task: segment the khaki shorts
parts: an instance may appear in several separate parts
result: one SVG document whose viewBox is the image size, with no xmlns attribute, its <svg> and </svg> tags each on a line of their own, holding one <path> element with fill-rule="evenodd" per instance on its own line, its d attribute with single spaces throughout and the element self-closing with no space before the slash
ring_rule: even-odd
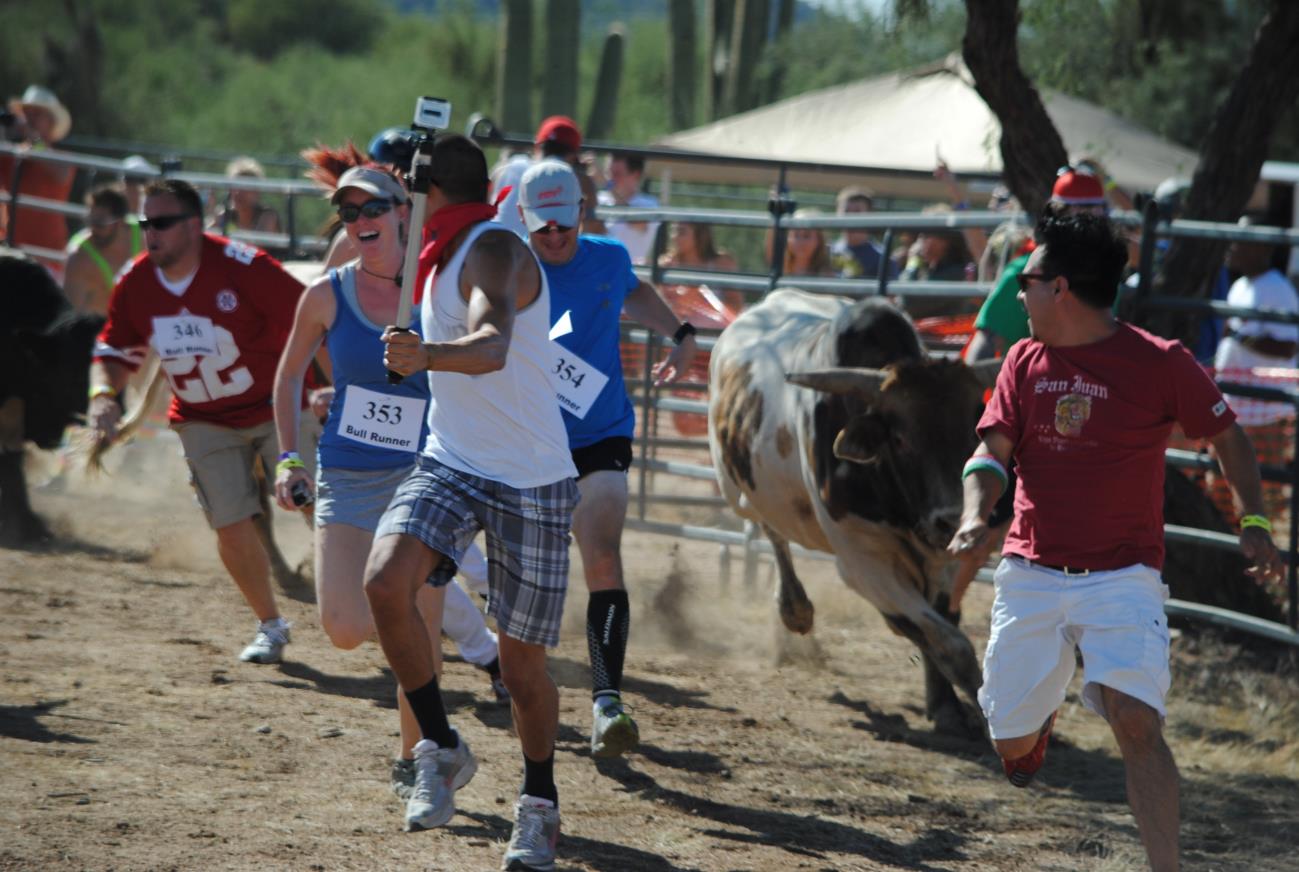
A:
<svg viewBox="0 0 1299 872">
<path fill-rule="evenodd" d="M 173 425 L 181 441 L 197 499 L 212 529 L 220 529 L 261 513 L 260 488 L 254 465 L 260 457 L 269 488 L 273 488 L 279 449 L 273 421 L 269 421 L 254 427 L 238 429 L 202 422 L 191 422 Z M 310 474 L 314 474 L 315 454 L 312 428 L 319 429 L 309 414 L 304 416 L 299 432 L 299 451 Z"/>
</svg>

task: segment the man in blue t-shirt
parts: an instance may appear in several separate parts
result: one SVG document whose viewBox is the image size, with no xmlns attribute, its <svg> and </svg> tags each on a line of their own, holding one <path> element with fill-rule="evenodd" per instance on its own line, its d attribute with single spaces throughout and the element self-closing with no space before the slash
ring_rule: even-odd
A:
<svg viewBox="0 0 1299 872">
<path fill-rule="evenodd" d="M 692 325 L 680 322 L 655 288 L 635 275 L 627 249 L 615 239 L 578 234 L 578 224 L 583 202 L 578 180 L 567 163 L 547 159 L 529 168 L 520 182 L 519 207 L 529 234 L 529 244 L 543 266 L 550 291 L 552 338 L 556 346 L 552 374 L 578 476 L 580 499 L 571 527 L 580 549 L 588 591 L 587 634 L 593 681 L 592 755 L 613 758 L 637 746 L 638 726 L 623 710 L 619 691 L 631 617 L 619 550 L 628 503 L 627 471 L 631 463 L 635 418 L 623 379 L 620 351 L 620 314 L 673 339 L 677 346 L 654 370 L 657 385 L 677 380 L 688 371 L 697 349 Z"/>
</svg>

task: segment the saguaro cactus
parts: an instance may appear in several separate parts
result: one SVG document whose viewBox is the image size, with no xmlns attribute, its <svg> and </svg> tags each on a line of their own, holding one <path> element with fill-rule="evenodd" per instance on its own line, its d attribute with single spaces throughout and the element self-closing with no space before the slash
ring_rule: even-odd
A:
<svg viewBox="0 0 1299 872">
<path fill-rule="evenodd" d="M 509 132 L 530 132 L 532 128 L 531 104 L 532 36 L 532 12 L 530 0 L 505 0 L 502 4 L 501 33 L 498 45 L 497 74 L 497 111 L 502 127 Z"/>
<path fill-rule="evenodd" d="M 724 115 L 724 90 L 726 73 L 730 62 L 730 44 L 735 0 L 707 0 L 705 15 L 705 47 L 707 55 L 705 63 L 705 111 L 708 119 L 715 120 Z"/>
<path fill-rule="evenodd" d="M 604 43 L 596 85 L 596 89 L 584 136 L 594 140 L 607 138 L 614 127 L 620 83 L 623 67 L 625 33 L 621 24 L 614 24 L 609 30 Z"/>
<path fill-rule="evenodd" d="M 731 43 L 731 61 L 727 70 L 724 92 L 723 107 L 727 114 L 743 111 L 752 107 L 756 102 L 756 89 L 753 77 L 757 62 L 765 44 L 769 19 L 769 0 L 736 0 Z"/>
<path fill-rule="evenodd" d="M 669 33 L 667 66 L 669 119 L 674 130 L 690 127 L 694 124 L 696 87 L 695 66 L 697 62 L 695 5 L 693 0 L 672 0 L 668 6 Z"/>
<path fill-rule="evenodd" d="M 546 41 L 545 54 L 546 72 L 543 80 L 542 111 L 544 115 L 564 115 L 572 117 L 576 115 L 577 101 L 578 59 L 580 44 L 580 0 L 547 0 L 546 7 L 545 36 Z"/>
</svg>

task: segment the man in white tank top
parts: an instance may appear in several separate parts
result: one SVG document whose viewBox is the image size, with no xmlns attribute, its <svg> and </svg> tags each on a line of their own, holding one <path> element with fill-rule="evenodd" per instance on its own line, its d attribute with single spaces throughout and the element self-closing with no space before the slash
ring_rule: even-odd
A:
<svg viewBox="0 0 1299 872">
<path fill-rule="evenodd" d="M 571 519 L 578 495 L 564 426 L 547 372 L 550 359 L 548 287 L 537 261 L 519 236 L 487 221 L 487 169 L 481 150 L 465 137 L 443 133 L 435 142 L 432 158 L 433 185 L 428 200 L 435 237 L 424 257 L 436 263 L 420 303 L 424 338 L 391 328 L 384 333 L 386 367 L 409 377 L 430 377 L 429 438 L 410 477 L 399 487 L 376 532 L 366 571 L 366 590 L 383 650 L 418 720 L 423 740 L 415 746 L 416 782 L 406 809 L 407 830 L 445 825 L 455 813 L 454 793 L 471 779 L 477 764 L 465 741 L 448 723 L 431 657 L 415 607 L 415 594 L 426 579 L 440 591 L 478 530 L 486 530 L 489 561 L 489 611 L 498 621 L 500 659 L 525 760 L 525 777 L 504 869 L 552 869 L 559 828 L 558 798 L 553 775 L 553 752 L 558 723 L 558 692 L 547 670 L 546 647 L 557 645 L 567 583 Z"/>
</svg>

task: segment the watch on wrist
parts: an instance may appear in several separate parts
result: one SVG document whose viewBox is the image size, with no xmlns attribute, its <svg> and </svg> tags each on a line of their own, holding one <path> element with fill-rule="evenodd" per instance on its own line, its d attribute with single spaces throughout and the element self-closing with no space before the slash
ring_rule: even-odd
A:
<svg viewBox="0 0 1299 872">
<path fill-rule="evenodd" d="M 672 336 L 672 339 L 675 344 L 679 345 L 689 336 L 695 335 L 697 332 L 696 328 L 689 322 L 682 322 L 681 324 Z"/>
</svg>

